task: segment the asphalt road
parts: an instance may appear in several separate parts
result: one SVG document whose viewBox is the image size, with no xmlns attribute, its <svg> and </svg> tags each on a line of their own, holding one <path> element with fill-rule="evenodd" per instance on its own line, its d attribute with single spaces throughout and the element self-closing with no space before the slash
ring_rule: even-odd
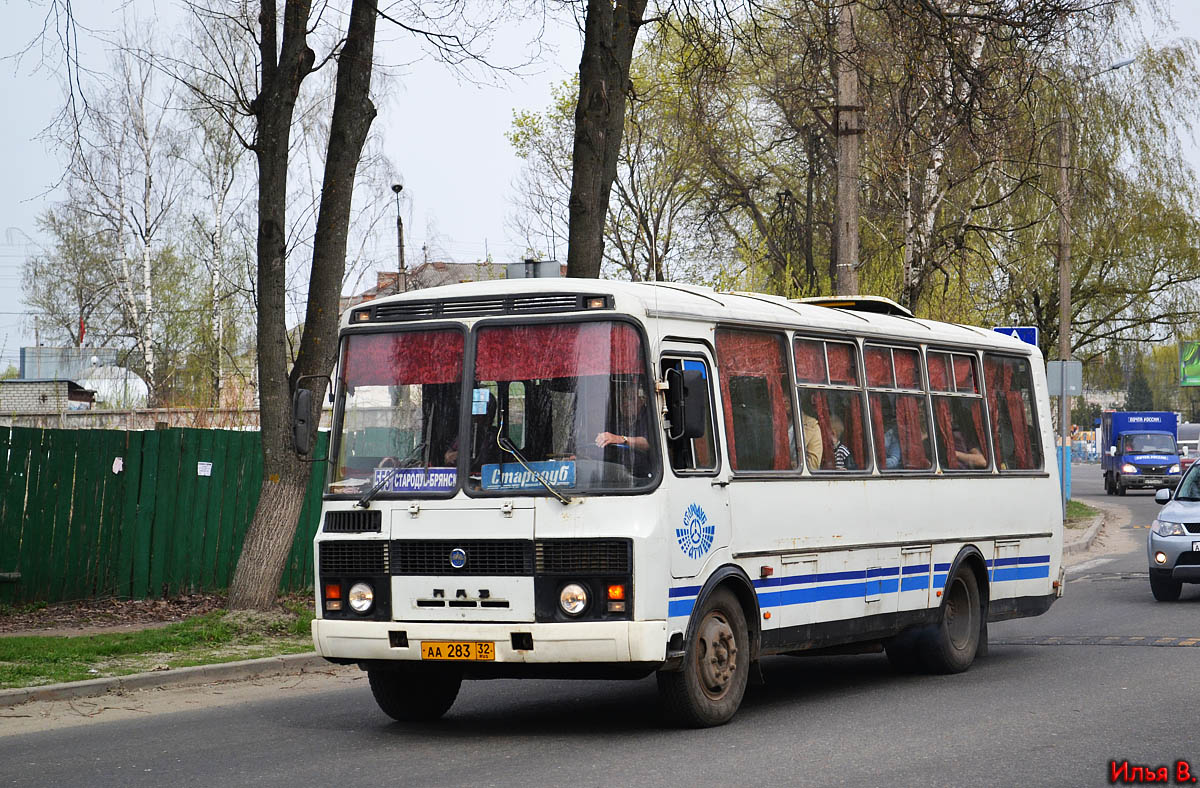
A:
<svg viewBox="0 0 1200 788">
<path fill-rule="evenodd" d="M 1143 545 L 1145 530 L 1158 508 L 1148 492 L 1105 498 L 1096 466 L 1076 466 L 1075 497 L 1123 510 L 1100 544 L 1069 570 L 1067 593 L 1045 616 L 993 625 L 991 653 L 965 674 L 943 677 L 895 675 L 882 655 L 767 660 L 764 686 L 752 689 L 734 722 L 717 730 L 685 731 L 662 728 L 653 679 L 636 682 L 479 682 L 466 684 L 449 716 L 432 726 L 394 724 L 377 710 L 364 682 L 190 711 L 168 710 L 143 717 L 4 737 L 0 718 L 0 785 L 207 786 L 400 785 L 404 786 L 837 785 L 1039 785 L 1070 786 L 1109 785 L 1110 761 L 1173 769 L 1181 758 L 1200 770 L 1196 701 L 1200 696 L 1200 647 L 1180 645 L 1183 638 L 1200 635 L 1200 586 L 1186 586 L 1180 603 L 1155 603 L 1149 591 Z"/>
</svg>

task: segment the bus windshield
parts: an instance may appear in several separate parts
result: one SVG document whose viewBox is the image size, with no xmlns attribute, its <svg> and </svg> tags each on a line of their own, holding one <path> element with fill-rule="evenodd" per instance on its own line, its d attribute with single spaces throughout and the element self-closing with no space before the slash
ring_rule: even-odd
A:
<svg viewBox="0 0 1200 788">
<path fill-rule="evenodd" d="M 547 483 L 563 493 L 626 490 L 648 487 L 658 475 L 659 462 L 644 349 L 639 333 L 627 322 L 593 321 L 485 327 L 478 331 L 470 409 L 468 483 L 473 491 L 545 494 Z"/>
<path fill-rule="evenodd" d="M 378 495 L 451 493 L 457 489 L 456 463 L 462 382 L 463 334 L 458 328 L 349 335 L 343 342 L 339 386 L 343 402 L 336 461 L 332 463 L 327 494 L 363 494 L 379 483 Z"/>
</svg>

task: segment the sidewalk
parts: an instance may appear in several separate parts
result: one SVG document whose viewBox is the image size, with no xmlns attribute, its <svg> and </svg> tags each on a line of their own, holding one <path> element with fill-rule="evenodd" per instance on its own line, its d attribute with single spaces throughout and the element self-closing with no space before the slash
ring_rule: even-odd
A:
<svg viewBox="0 0 1200 788">
<path fill-rule="evenodd" d="M 1063 556 L 1069 556 L 1088 551 L 1103 528 L 1106 516 L 1106 512 L 1102 510 L 1100 514 L 1092 518 L 1084 528 L 1080 529 L 1073 528 L 1064 530 Z"/>
<path fill-rule="evenodd" d="M 201 685 L 229 681 L 245 681 L 273 676 L 298 675 L 329 670 L 333 665 L 315 654 L 300 654 L 147 672 L 114 677 L 22 688 L 0 689 L 0 708 L 11 707 L 34 701 L 50 701 L 101 696 L 113 692 L 127 692 L 139 690 Z"/>
</svg>

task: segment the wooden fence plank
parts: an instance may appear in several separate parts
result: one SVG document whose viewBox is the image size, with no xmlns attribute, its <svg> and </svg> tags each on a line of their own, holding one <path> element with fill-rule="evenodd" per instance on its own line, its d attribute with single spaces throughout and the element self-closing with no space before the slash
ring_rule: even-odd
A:
<svg viewBox="0 0 1200 788">
<path fill-rule="evenodd" d="M 125 433 L 113 430 L 99 430 L 100 437 L 97 453 L 97 484 L 99 503 L 97 510 L 98 558 L 95 576 L 95 592 L 97 596 L 116 595 L 117 566 L 119 559 L 120 505 L 123 498 L 125 473 L 113 473 L 113 460 L 119 456 L 124 458 Z"/>
<path fill-rule="evenodd" d="M 203 587 L 207 592 L 222 589 L 218 576 L 218 558 L 223 541 L 224 528 L 223 511 L 226 500 L 231 494 L 232 477 L 229 473 L 229 457 L 230 430 L 213 430 L 212 435 L 212 445 L 210 457 L 213 465 L 207 508 L 208 514 L 205 526 L 204 541 L 202 550 L 203 572 Z"/>
<path fill-rule="evenodd" d="M 112 518 L 109 522 L 116 530 L 115 535 L 117 560 L 114 578 L 114 594 L 120 597 L 134 597 L 133 584 L 134 568 L 137 562 L 134 557 L 137 534 L 137 506 L 141 480 L 142 453 L 145 432 L 125 431 L 117 447 L 122 459 L 119 487 L 120 498 L 114 498 Z"/>
<path fill-rule="evenodd" d="M 26 523 L 24 513 L 30 452 L 31 431 L 21 428 L 12 428 L 9 433 L 9 442 L 6 472 L 0 480 L 0 490 L 2 490 L 4 519 L 0 523 L 0 571 L 22 572 L 22 579 L 17 583 L 0 585 L 0 601 L 10 603 L 25 598 L 24 591 L 25 584 L 23 568 L 24 549 L 23 536 Z"/>
<path fill-rule="evenodd" d="M 198 437 L 197 430 L 184 428 L 179 430 L 181 451 L 179 463 L 175 504 L 172 508 L 173 534 L 172 557 L 168 573 L 168 586 L 170 595 L 175 596 L 192 588 L 194 584 L 191 574 L 192 508 L 197 488 L 197 463 Z"/>
<path fill-rule="evenodd" d="M 46 522 L 46 495 L 42 487 L 43 483 L 48 485 L 49 467 L 49 439 L 45 430 L 34 428 L 31 432 L 30 447 L 29 476 L 24 515 L 26 521 L 22 539 L 22 589 L 24 598 L 32 600 L 43 599 L 48 590 L 49 551 L 52 539 L 52 522 Z"/>
<path fill-rule="evenodd" d="M 168 596 L 170 573 L 172 567 L 173 545 L 176 534 L 177 489 L 180 483 L 180 467 L 182 435 L 179 429 L 159 430 L 158 471 L 154 493 L 152 539 L 149 588 L 151 596 Z"/>
<path fill-rule="evenodd" d="M 204 554 L 209 502 L 216 465 L 212 463 L 213 429 L 195 430 L 195 455 L 196 463 L 204 462 L 210 464 L 209 476 L 200 476 L 198 471 L 187 525 L 188 531 L 188 573 L 191 585 L 188 590 L 195 591 L 207 590 L 205 573 Z"/>
<path fill-rule="evenodd" d="M 64 598 L 76 600 L 90 598 L 92 594 L 88 581 L 90 564 L 95 560 L 95 544 L 91 541 L 93 529 L 95 492 L 91 485 L 95 475 L 91 470 L 95 464 L 96 436 L 92 430 L 60 430 L 69 447 L 71 464 L 70 503 L 65 526 L 67 531 L 67 560 L 65 566 Z"/>
<path fill-rule="evenodd" d="M 238 499 L 242 494 L 244 483 L 244 463 L 245 457 L 243 433 L 236 431 L 226 432 L 227 441 L 225 487 L 221 502 L 221 535 L 217 550 L 215 569 L 215 586 L 219 589 L 227 589 L 231 578 L 233 565 L 240 550 L 237 522 L 238 508 Z"/>
<path fill-rule="evenodd" d="M 151 552 L 153 540 L 153 519 L 158 471 L 158 457 L 162 431 L 155 430 L 141 433 L 142 450 L 134 525 L 133 556 L 134 561 L 131 588 L 132 595 L 138 598 L 153 596 L 155 592 L 150 586 L 151 574 Z"/>
</svg>

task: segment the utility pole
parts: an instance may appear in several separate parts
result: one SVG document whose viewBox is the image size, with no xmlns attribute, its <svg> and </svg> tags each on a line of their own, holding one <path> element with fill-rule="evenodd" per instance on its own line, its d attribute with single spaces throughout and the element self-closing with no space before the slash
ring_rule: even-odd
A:
<svg viewBox="0 0 1200 788">
<path fill-rule="evenodd" d="M 857 68 L 854 56 L 856 41 L 854 29 L 854 10 L 856 0 L 846 0 L 839 10 L 838 21 L 836 67 L 836 80 L 837 88 L 835 118 L 838 151 L 837 164 L 836 220 L 837 224 L 836 280 L 834 284 L 837 295 L 855 295 L 858 291 L 856 267 L 859 260 L 859 211 L 858 196 L 860 115 Z"/>
<path fill-rule="evenodd" d="M 1059 433 L 1060 475 L 1063 510 L 1065 516 L 1069 490 L 1068 482 L 1071 458 L 1070 439 L 1070 400 L 1067 383 L 1067 364 L 1072 354 L 1071 329 L 1072 324 L 1071 245 L 1071 217 L 1072 195 L 1070 185 L 1070 121 L 1066 106 L 1060 108 L 1058 122 L 1058 172 L 1057 197 L 1059 218 L 1058 229 L 1059 304 L 1059 344 L 1058 353 L 1061 364 L 1059 415 Z M 1131 65 L 1136 59 L 1130 58 L 1115 63 L 1097 72 L 1085 75 L 1084 80 Z"/>
<path fill-rule="evenodd" d="M 407 292 L 407 275 L 404 255 L 403 228 L 400 204 L 400 194 L 403 188 L 403 184 L 393 184 L 391 188 L 395 195 L 396 208 L 397 236 L 398 269 L 397 292 Z"/>
</svg>

